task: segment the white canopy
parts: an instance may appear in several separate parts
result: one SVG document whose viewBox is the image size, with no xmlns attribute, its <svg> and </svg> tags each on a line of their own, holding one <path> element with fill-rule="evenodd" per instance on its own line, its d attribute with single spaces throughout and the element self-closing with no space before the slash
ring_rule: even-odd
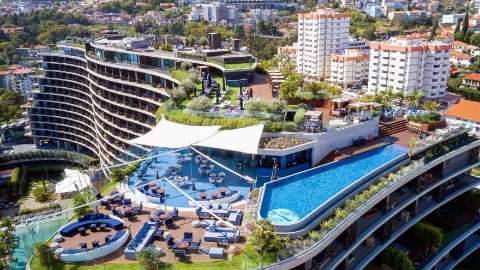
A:
<svg viewBox="0 0 480 270">
<path fill-rule="evenodd" d="M 59 193 L 58 194 L 74 192 L 82 190 L 89 186 L 90 186 L 91 182 L 90 181 L 90 177 L 86 174 L 82 174 L 80 171 L 76 170 L 65 169 L 64 172 L 66 176 L 64 180 L 61 181 L 55 185 L 55 193 Z"/>
<path fill-rule="evenodd" d="M 262 124 L 253 126 L 231 130 L 220 131 L 214 135 L 206 139 L 195 144 L 195 145 L 205 147 L 235 151 L 250 154 L 257 154 L 258 146 L 262 133 L 264 125 Z"/>
<path fill-rule="evenodd" d="M 220 128 L 220 126 L 193 126 L 180 124 L 169 121 L 164 118 L 162 118 L 155 128 L 143 135 L 130 141 L 131 143 L 148 146 L 171 148 L 179 148 L 186 147 L 205 139 L 216 133 Z"/>
</svg>

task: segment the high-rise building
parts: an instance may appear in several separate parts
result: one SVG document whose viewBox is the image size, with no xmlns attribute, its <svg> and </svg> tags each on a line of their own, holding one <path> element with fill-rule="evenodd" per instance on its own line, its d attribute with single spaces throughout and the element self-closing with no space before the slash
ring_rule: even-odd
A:
<svg viewBox="0 0 480 270">
<path fill-rule="evenodd" d="M 429 98 L 435 98 L 444 96 L 446 92 L 450 66 L 449 62 L 451 45 L 446 43 L 438 42 L 427 42 L 416 39 L 397 39 L 393 38 L 387 41 L 370 43 L 370 53 L 369 74 L 368 91 L 374 93 L 381 91 L 390 90 L 407 94 L 417 90 L 423 91 L 425 96 Z"/>
<path fill-rule="evenodd" d="M 296 66 L 298 72 L 310 78 L 318 80 L 324 80 L 330 76 L 330 70 L 331 54 L 343 51 L 346 47 L 348 43 L 350 20 L 350 15 L 346 13 L 339 13 L 332 9 L 319 9 L 309 13 L 302 13 L 298 15 L 298 45 Z"/>
<path fill-rule="evenodd" d="M 331 61 L 331 71 L 329 81 L 337 85 L 348 87 L 357 83 L 365 83 L 368 78 L 368 67 L 369 55 L 365 51 L 357 49 L 348 49 L 342 54 L 332 54 Z"/>
</svg>

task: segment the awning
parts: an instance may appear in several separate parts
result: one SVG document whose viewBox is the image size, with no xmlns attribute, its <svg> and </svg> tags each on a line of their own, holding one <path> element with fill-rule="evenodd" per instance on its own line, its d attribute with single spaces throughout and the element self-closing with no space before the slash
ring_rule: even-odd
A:
<svg viewBox="0 0 480 270">
<path fill-rule="evenodd" d="M 203 140 L 215 134 L 220 128 L 220 126 L 193 126 L 175 123 L 162 118 L 158 124 L 149 132 L 139 137 L 129 141 L 131 143 L 147 146 L 170 148 L 179 148 L 186 147 Z"/>
<path fill-rule="evenodd" d="M 219 149 L 235 151 L 250 154 L 257 154 L 258 147 L 264 126 L 261 124 L 259 125 L 253 126 L 231 130 L 220 131 L 214 135 L 206 139 L 195 144 L 197 146 L 207 147 Z"/>
<path fill-rule="evenodd" d="M 59 194 L 66 193 L 74 192 L 82 190 L 89 186 L 90 186 L 91 182 L 90 181 L 90 177 L 86 174 L 82 174 L 80 171 L 76 170 L 65 169 L 64 172 L 66 176 L 65 179 L 56 184 L 55 185 L 55 193 Z"/>
</svg>

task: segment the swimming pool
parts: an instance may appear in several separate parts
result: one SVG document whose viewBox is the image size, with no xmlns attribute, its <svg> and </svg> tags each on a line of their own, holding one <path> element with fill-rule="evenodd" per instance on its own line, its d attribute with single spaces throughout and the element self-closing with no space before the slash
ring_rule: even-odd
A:
<svg viewBox="0 0 480 270">
<path fill-rule="evenodd" d="M 406 149 L 397 145 L 392 145 L 384 147 L 377 148 L 349 158 L 327 164 L 319 167 L 265 184 L 259 212 L 261 217 L 268 219 L 275 225 L 289 225 L 297 223 L 305 219 L 315 210 L 324 206 L 336 196 L 338 196 L 343 190 L 360 184 L 367 180 L 369 174 L 385 166 L 392 166 L 398 162 L 406 158 Z"/>
<path fill-rule="evenodd" d="M 35 243 L 47 240 L 54 235 L 61 226 L 65 225 L 69 218 L 69 215 L 65 214 L 58 215 L 60 216 L 55 216 L 43 219 L 40 221 L 35 221 L 28 224 L 24 224 L 16 226 L 15 235 L 18 239 L 18 245 L 14 252 L 14 257 L 17 259 L 15 263 L 12 263 L 11 268 L 13 270 L 23 270 L 26 268 L 26 264 L 29 259 L 33 254 Z"/>
</svg>

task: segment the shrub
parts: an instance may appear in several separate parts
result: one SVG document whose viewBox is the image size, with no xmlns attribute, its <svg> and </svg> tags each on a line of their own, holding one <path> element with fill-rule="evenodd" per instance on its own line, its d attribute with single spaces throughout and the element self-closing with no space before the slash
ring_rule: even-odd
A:
<svg viewBox="0 0 480 270">
<path fill-rule="evenodd" d="M 267 103 L 266 110 L 267 112 L 271 113 L 280 114 L 286 111 L 287 109 L 287 104 L 285 101 L 278 99 L 274 99 L 269 103 Z"/>
<path fill-rule="evenodd" d="M 161 255 L 158 251 L 153 248 L 145 248 L 138 252 L 137 251 L 136 257 L 141 268 L 145 270 L 158 270 L 162 264 L 162 262 L 158 259 Z"/>
<path fill-rule="evenodd" d="M 115 168 L 113 169 L 112 169 L 110 174 L 109 176 L 112 181 L 116 183 L 121 182 L 125 177 L 125 175 L 121 168 Z"/>
<path fill-rule="evenodd" d="M 11 192 L 15 195 L 19 195 L 20 185 L 21 172 L 20 168 L 16 167 L 13 171 L 10 179 L 9 186 Z"/>
<path fill-rule="evenodd" d="M 74 198 L 73 201 L 74 207 L 79 207 L 74 209 L 74 213 L 79 217 L 84 215 L 88 213 L 92 210 L 90 206 L 89 205 L 81 207 L 78 206 L 81 206 L 87 204 L 88 200 L 87 198 L 87 194 L 78 193 Z"/>
<path fill-rule="evenodd" d="M 173 49 L 172 45 L 168 44 L 163 44 L 160 48 L 161 50 L 171 52 L 173 51 Z"/>
<path fill-rule="evenodd" d="M 295 99 L 302 101 L 311 101 L 315 99 L 315 95 L 311 92 L 303 91 L 296 91 L 295 94 Z"/>
<path fill-rule="evenodd" d="M 429 223 L 420 222 L 415 224 L 413 228 L 411 229 L 410 234 L 415 241 L 419 241 L 425 245 L 428 251 L 432 247 L 438 248 L 442 242 L 444 237 L 443 233 L 441 229 Z"/>
<path fill-rule="evenodd" d="M 33 195 L 34 197 L 36 202 L 47 202 L 51 200 L 52 200 L 53 194 L 54 193 L 49 192 L 48 188 L 43 184 L 33 189 Z"/>
<path fill-rule="evenodd" d="M 186 70 L 190 70 L 192 67 L 193 66 L 192 63 L 184 61 L 180 64 L 181 69 Z"/>
<path fill-rule="evenodd" d="M 306 110 L 302 109 L 298 109 L 300 110 L 297 110 L 294 117 L 294 121 L 296 125 L 299 125 L 304 123 L 304 121 Z"/>
<path fill-rule="evenodd" d="M 263 100 L 258 98 L 255 98 L 251 100 L 245 105 L 245 110 L 253 112 L 265 112 L 267 107 L 267 103 Z"/>
<path fill-rule="evenodd" d="M 196 85 L 192 80 L 193 79 L 188 78 L 181 81 L 180 88 L 181 86 L 182 90 L 183 88 L 189 97 L 193 92 L 197 90 L 197 86 Z"/>
<path fill-rule="evenodd" d="M 283 126 L 282 122 L 270 121 L 265 126 L 265 130 L 269 132 L 279 132 L 283 130 Z"/>
<path fill-rule="evenodd" d="M 20 210 L 20 215 L 26 215 L 31 214 L 38 213 L 54 209 L 61 209 L 61 206 L 57 203 L 52 203 L 50 204 L 41 208 L 33 209 L 28 208 L 24 208 Z"/>
<path fill-rule="evenodd" d="M 382 260 L 383 262 L 391 267 L 396 270 L 412 270 L 416 269 L 409 257 L 403 252 L 399 250 L 392 247 L 388 247 L 382 254 Z"/>
<path fill-rule="evenodd" d="M 187 99 L 187 94 L 185 90 L 183 88 L 179 87 L 176 87 L 167 91 L 174 103 L 175 103 L 176 107 L 179 107 L 182 102 Z"/>
<path fill-rule="evenodd" d="M 190 101 L 190 102 L 188 105 L 188 109 L 195 111 L 207 112 L 211 110 L 213 107 L 212 103 L 210 101 L 207 97 L 203 96 L 200 96 Z"/>
</svg>

